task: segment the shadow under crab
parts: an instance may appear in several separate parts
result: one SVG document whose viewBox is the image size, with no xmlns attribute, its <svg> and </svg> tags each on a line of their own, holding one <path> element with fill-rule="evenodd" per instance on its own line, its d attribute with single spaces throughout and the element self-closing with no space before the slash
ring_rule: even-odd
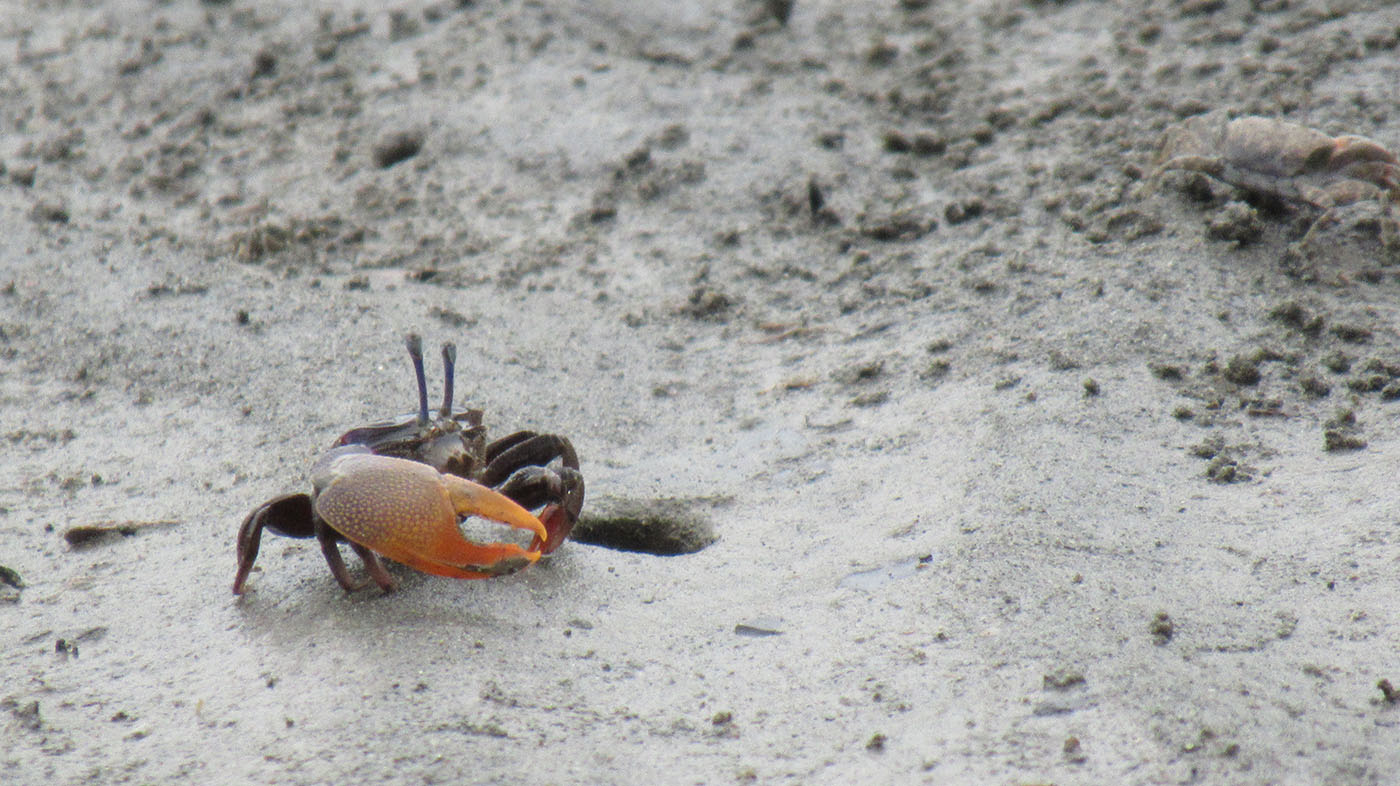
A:
<svg viewBox="0 0 1400 786">
<path fill-rule="evenodd" d="M 344 540 L 361 559 L 373 583 L 390 592 L 396 584 L 381 562 L 381 556 L 432 574 L 466 579 L 487 578 L 516 572 L 557 549 L 571 532 L 583 507 L 584 483 L 575 451 L 566 437 L 523 430 L 488 443 L 481 410 L 452 408 L 455 347 L 443 345 L 445 380 L 443 404 L 435 415 L 429 409 L 420 337 L 411 335 L 406 339 L 418 386 L 419 406 L 417 414 L 349 430 L 312 466 L 312 492 L 280 495 L 257 507 L 244 519 L 237 536 L 238 567 L 232 591 L 241 595 L 254 564 L 264 530 L 294 538 L 317 538 L 334 577 L 347 592 L 368 586 L 351 578 L 338 546 Z M 458 523 L 467 516 L 476 516 L 535 533 L 528 548 L 512 543 L 475 543 L 463 537 Z"/>
</svg>

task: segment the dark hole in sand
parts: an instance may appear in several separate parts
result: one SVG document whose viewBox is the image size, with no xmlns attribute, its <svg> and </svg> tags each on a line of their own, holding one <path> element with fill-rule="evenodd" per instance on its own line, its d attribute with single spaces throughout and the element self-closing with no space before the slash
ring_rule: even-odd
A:
<svg viewBox="0 0 1400 786">
<path fill-rule="evenodd" d="M 696 501 L 671 498 L 645 499 L 627 499 L 611 498 L 600 502 L 584 512 L 571 535 L 572 540 L 622 551 L 640 552 L 662 556 L 671 556 L 694 553 L 706 548 L 718 539 L 710 518 L 698 510 Z"/>
</svg>

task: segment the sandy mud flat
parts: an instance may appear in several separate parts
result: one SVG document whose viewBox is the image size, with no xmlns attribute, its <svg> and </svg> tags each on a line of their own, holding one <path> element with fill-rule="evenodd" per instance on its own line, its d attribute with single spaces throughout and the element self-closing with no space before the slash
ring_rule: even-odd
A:
<svg viewBox="0 0 1400 786">
<path fill-rule="evenodd" d="M 1197 172 L 1154 173 L 1163 134 L 1196 114 L 1262 115 L 1400 148 L 1400 23 L 1393 3 L 1295 0 L 1148 2 L 503 2 L 10 2 L 0 6 L 0 783 L 469 783 L 1392 784 L 1400 775 L 1400 511 L 1400 253 L 1385 227 L 1399 208 L 1374 201 L 1345 206 L 1309 235 L 1319 210 L 1247 193 Z M 594 533 L 526 572 L 492 581 L 449 581 L 393 566 L 398 592 L 342 592 L 312 541 L 266 537 L 246 596 L 231 594 L 237 524 L 262 499 L 307 487 L 310 464 L 344 430 L 415 407 L 402 335 L 458 345 L 458 403 L 482 407 L 493 435 L 524 428 L 567 434 L 581 455 Z M 606 535 L 641 523 L 690 543 L 684 555 Z"/>
</svg>

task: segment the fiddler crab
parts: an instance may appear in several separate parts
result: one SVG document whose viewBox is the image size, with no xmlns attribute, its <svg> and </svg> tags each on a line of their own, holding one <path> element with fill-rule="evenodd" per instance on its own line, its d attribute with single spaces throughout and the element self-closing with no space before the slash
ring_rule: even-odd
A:
<svg viewBox="0 0 1400 786">
<path fill-rule="evenodd" d="M 1314 129 L 1279 120 L 1252 115 L 1229 120 L 1222 111 L 1190 118 L 1165 132 L 1156 175 L 1172 170 L 1196 171 L 1249 192 L 1300 207 L 1324 211 L 1307 232 L 1335 221 L 1334 209 L 1374 199 L 1385 213 L 1381 221 L 1382 235 L 1388 245 L 1396 240 L 1400 224 L 1395 208 L 1400 202 L 1400 159 L 1380 143 L 1363 137 L 1348 135 L 1332 137 Z"/>
<path fill-rule="evenodd" d="M 418 413 L 348 431 L 311 467 L 312 492 L 280 495 L 256 507 L 242 523 L 237 536 L 237 570 L 232 592 L 241 594 L 255 562 L 263 530 L 294 538 L 317 538 L 333 576 L 348 593 L 369 585 L 352 579 L 339 551 L 339 542 L 346 541 L 363 562 L 371 580 L 387 593 L 397 585 L 379 558 L 387 558 L 430 574 L 466 579 L 488 578 L 516 572 L 555 550 L 568 537 L 583 507 L 584 484 L 576 454 L 568 438 L 523 430 L 488 443 L 480 409 L 452 410 L 455 347 L 444 344 L 445 392 L 440 411 L 429 413 L 421 338 L 410 333 L 406 341 L 416 377 L 419 397 Z M 458 523 L 471 515 L 535 533 L 528 548 L 512 543 L 476 543 L 464 537 Z"/>
</svg>

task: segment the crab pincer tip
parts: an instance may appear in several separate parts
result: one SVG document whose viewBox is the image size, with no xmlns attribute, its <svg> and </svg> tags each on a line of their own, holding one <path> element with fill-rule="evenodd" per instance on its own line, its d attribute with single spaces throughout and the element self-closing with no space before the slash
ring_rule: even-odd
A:
<svg viewBox="0 0 1400 786">
<path fill-rule="evenodd" d="M 541 520 L 514 500 L 494 489 L 453 475 L 443 475 L 440 480 L 453 502 L 454 509 L 458 515 L 470 515 L 482 517 L 511 527 L 530 531 L 543 541 L 548 538 L 547 528 Z"/>
</svg>

